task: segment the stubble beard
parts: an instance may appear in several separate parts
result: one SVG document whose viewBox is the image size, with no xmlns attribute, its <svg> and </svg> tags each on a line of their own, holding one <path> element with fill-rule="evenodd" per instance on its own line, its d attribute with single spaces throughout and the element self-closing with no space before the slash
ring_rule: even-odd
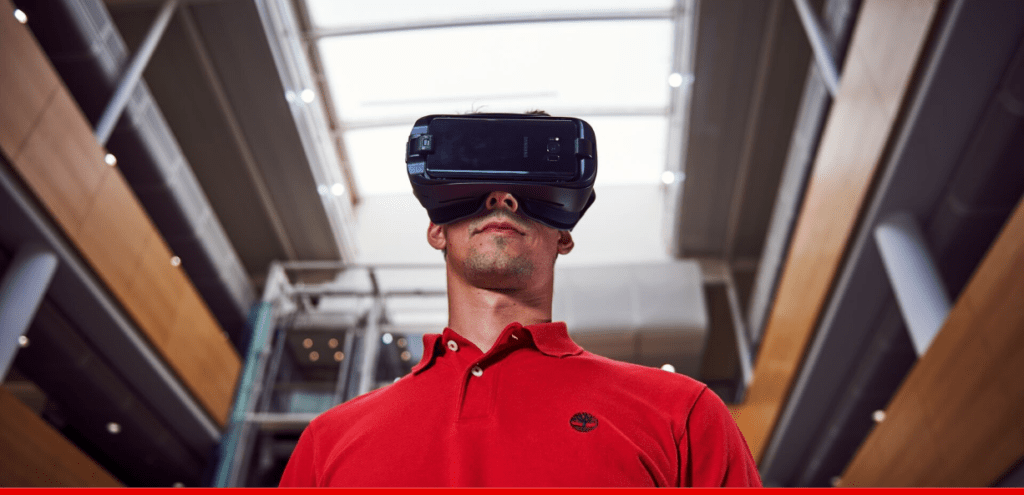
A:
<svg viewBox="0 0 1024 496">
<path fill-rule="evenodd" d="M 501 237 L 496 237 L 495 242 L 496 253 L 484 253 L 472 247 L 465 260 L 466 275 L 469 280 L 482 287 L 501 289 L 514 289 L 524 287 L 532 275 L 535 267 L 532 261 L 525 255 L 511 256 L 506 252 L 507 240 Z"/>
</svg>

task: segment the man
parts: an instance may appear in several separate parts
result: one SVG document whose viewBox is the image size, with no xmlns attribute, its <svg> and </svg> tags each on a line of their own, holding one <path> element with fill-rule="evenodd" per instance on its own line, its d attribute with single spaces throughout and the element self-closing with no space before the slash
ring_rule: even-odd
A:
<svg viewBox="0 0 1024 496">
<path fill-rule="evenodd" d="M 536 487 L 541 486 L 607 487 L 612 486 L 760 486 L 758 475 L 746 443 L 721 400 L 703 384 L 679 374 L 610 360 L 584 351 L 569 338 L 564 322 L 551 323 L 555 257 L 568 254 L 574 247 L 572 236 L 522 215 L 518 198 L 508 192 L 494 191 L 485 197 L 481 214 L 442 225 L 431 222 L 426 232 L 429 245 L 445 253 L 450 324 L 442 333 L 424 336 L 424 357 L 411 373 L 393 384 L 337 406 L 314 420 L 302 435 L 281 480 L 281 486 L 409 487 L 458 486 Z"/>
</svg>

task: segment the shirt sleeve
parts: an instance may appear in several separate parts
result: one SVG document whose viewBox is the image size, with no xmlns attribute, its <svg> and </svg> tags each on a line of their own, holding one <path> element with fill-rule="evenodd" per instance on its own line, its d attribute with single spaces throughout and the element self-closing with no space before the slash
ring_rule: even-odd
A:
<svg viewBox="0 0 1024 496">
<path fill-rule="evenodd" d="M 686 431 L 680 443 L 681 463 L 680 472 L 682 485 L 693 487 L 762 487 L 758 472 L 748 446 L 739 429 L 722 400 L 712 391 L 705 387 L 692 408 L 686 424 Z"/>
<path fill-rule="evenodd" d="M 279 487 L 317 487 L 314 435 L 312 431 L 312 424 L 303 431 L 280 479 Z"/>
</svg>

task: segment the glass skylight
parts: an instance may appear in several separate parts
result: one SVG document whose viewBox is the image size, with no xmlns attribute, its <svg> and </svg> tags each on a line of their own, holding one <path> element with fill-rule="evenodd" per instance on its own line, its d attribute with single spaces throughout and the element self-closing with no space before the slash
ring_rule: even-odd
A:
<svg viewBox="0 0 1024 496">
<path fill-rule="evenodd" d="M 347 128 L 407 121 L 410 127 L 415 118 L 432 113 L 463 113 L 473 111 L 522 111 L 540 108 L 553 113 L 666 113 L 670 89 L 666 81 L 671 71 L 672 24 L 667 20 L 568 22 L 484 26 L 346 36 L 321 39 L 319 46 L 338 114 Z"/>
<path fill-rule="evenodd" d="M 392 32 L 324 38 L 318 43 L 331 89 L 331 96 L 344 130 L 343 139 L 361 195 L 406 193 L 410 190 L 404 169 L 404 145 L 413 122 L 420 116 L 439 113 L 494 112 L 521 112 L 535 109 L 582 118 L 594 125 L 600 153 L 598 184 L 657 184 L 664 169 L 673 36 L 672 22 L 665 20 L 530 23 Z"/>
<path fill-rule="evenodd" d="M 372 2 L 343 2 L 336 0 L 308 0 L 307 4 L 313 24 L 318 28 L 347 27 L 373 25 L 388 25 L 446 21 L 469 18 L 494 17 L 518 17 L 526 15 L 567 14 L 582 12 L 614 12 L 623 10 L 625 4 L 630 11 L 644 10 L 669 9 L 673 8 L 674 0 L 634 0 L 626 4 L 620 0 L 520 0 L 513 2 L 485 2 L 477 0 L 448 0 L 444 2 L 427 2 L 420 0 L 376 0 Z"/>
</svg>

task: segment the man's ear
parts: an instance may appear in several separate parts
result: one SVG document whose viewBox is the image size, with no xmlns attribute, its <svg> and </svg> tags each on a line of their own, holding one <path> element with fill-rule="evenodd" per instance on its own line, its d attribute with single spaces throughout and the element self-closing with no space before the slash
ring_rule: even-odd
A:
<svg viewBox="0 0 1024 496">
<path fill-rule="evenodd" d="M 429 245 L 435 249 L 444 251 L 447 246 L 446 234 L 442 225 L 437 225 L 430 221 L 427 231 L 427 238 Z"/>
<path fill-rule="evenodd" d="M 559 254 L 564 255 L 569 254 L 574 247 L 574 242 L 571 235 L 570 231 L 559 231 L 559 238 L 557 246 L 558 252 Z"/>
</svg>

